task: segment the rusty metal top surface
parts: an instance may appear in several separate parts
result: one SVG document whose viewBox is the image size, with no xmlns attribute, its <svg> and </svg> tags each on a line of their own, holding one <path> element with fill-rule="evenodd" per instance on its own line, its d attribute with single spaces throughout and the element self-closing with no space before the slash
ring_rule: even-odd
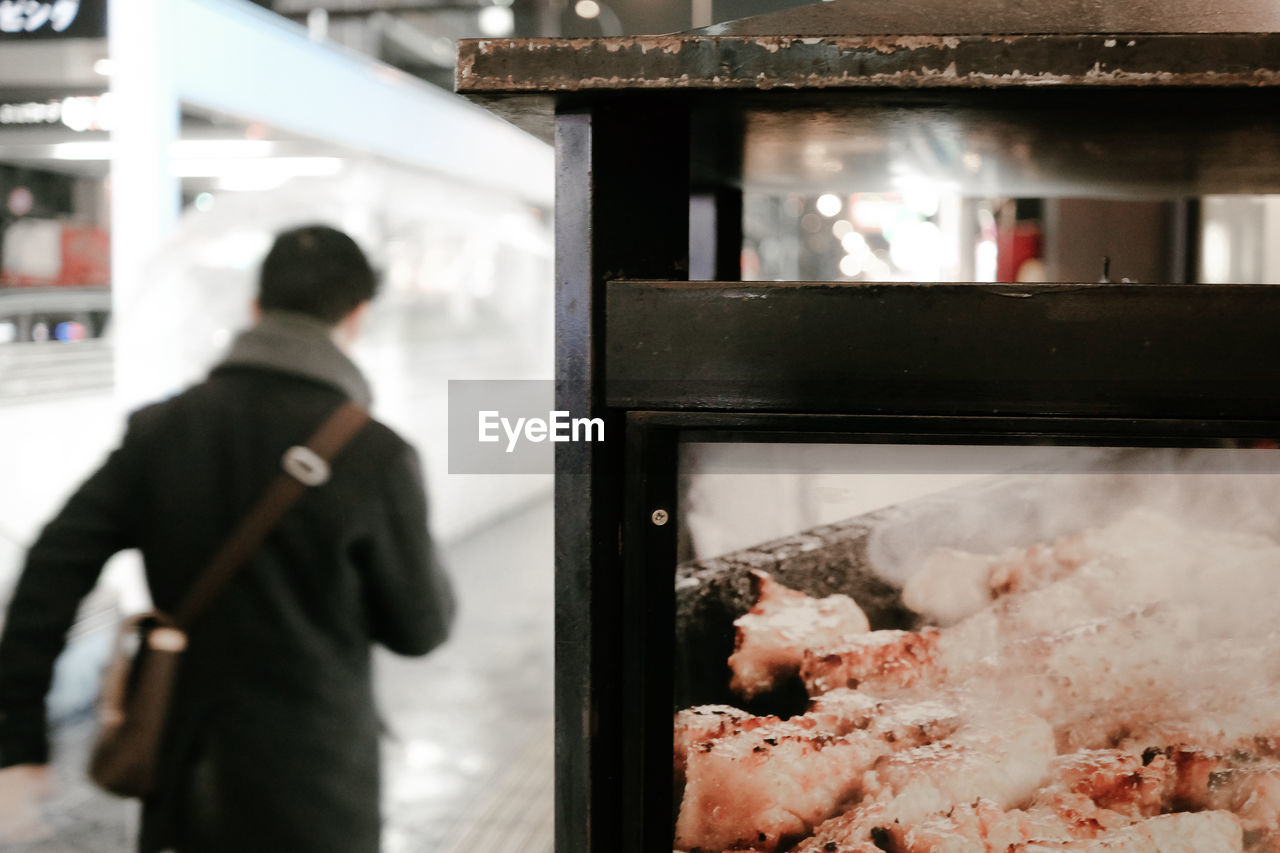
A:
<svg viewBox="0 0 1280 853">
<path fill-rule="evenodd" d="M 778 35 L 810 36 L 887 35 L 943 35 L 1100 33 L 1111 34 L 1275 32 L 1280 29 L 1280 4 L 1270 0 L 1062 0 L 893 0 L 838 0 L 814 3 L 751 18 L 720 24 L 702 30 L 702 34 L 747 37 Z"/>
<path fill-rule="evenodd" d="M 955 0 L 834 0 L 685 33 L 593 39 L 480 39 L 459 41 L 457 90 L 541 137 L 549 137 L 552 114 L 565 104 L 643 93 L 839 92 L 843 90 L 966 90 L 1044 87 L 1123 88 L 1186 87 L 1197 89 L 1280 87 L 1280 1 L 1256 0 L 1008 0 L 962 3 Z"/>
<path fill-rule="evenodd" d="M 1280 86 L 1280 33 L 1203 34 L 986 36 L 720 37 L 693 34 L 595 39 L 466 40 L 459 42 L 457 90 L 465 95 L 674 90 L 751 90 L 853 88 L 993 87 L 1051 85 L 1104 86 Z"/>
<path fill-rule="evenodd" d="M 985 87 L 1048 85 L 1235 86 L 1280 85 L 1280 4 L 1272 0 L 1059 0 L 982 0 L 968 4 L 947 0 L 901 0 L 891 3 L 862 0 L 833 0 L 684 33 L 595 39 L 478 39 L 459 42 L 457 90 L 467 95 L 664 90 L 741 90 L 855 88 Z"/>
</svg>

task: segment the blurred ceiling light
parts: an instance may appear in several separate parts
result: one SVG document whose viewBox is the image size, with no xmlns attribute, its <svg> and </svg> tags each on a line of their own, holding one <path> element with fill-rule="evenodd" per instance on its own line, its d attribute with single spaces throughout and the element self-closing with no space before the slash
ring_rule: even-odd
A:
<svg viewBox="0 0 1280 853">
<path fill-rule="evenodd" d="M 233 175 L 220 177 L 217 181 L 216 187 L 219 191 L 228 192 L 265 192 L 276 189 L 287 183 L 290 177 L 282 175 Z"/>
<path fill-rule="evenodd" d="M 574 7 L 575 13 L 580 17 L 587 19 L 592 19 L 596 18 L 600 15 L 601 9 L 600 4 L 594 0 L 577 0 Z"/>
<path fill-rule="evenodd" d="M 843 208 L 843 203 L 839 197 L 831 193 L 827 193 L 820 196 L 817 200 L 816 205 L 818 212 L 827 217 L 832 217 L 838 214 Z"/>
<path fill-rule="evenodd" d="M 110 159 L 111 145 L 109 141 L 83 141 L 79 142 L 56 143 L 50 146 L 50 158 L 58 160 L 105 160 Z"/>
<path fill-rule="evenodd" d="M 486 37 L 501 37 L 510 36 L 514 31 L 514 13 L 508 6 L 498 5 L 490 5 L 482 8 L 479 13 L 478 20 L 480 30 Z"/>
<path fill-rule="evenodd" d="M 204 140 L 179 140 L 170 147 L 170 155 L 174 160 L 197 159 L 262 159 L 270 156 L 275 151 L 275 142 L 266 140 L 224 139 Z M 57 143 L 50 146 L 50 158 L 61 160 L 110 160 L 112 149 L 111 142 L 104 140 Z M 328 159 L 324 158 L 293 158 L 298 159 Z"/>
<path fill-rule="evenodd" d="M 832 227 L 832 234 L 838 239 L 842 240 L 848 235 L 854 231 L 853 225 L 848 220 L 840 219 L 835 222 Z"/>
<path fill-rule="evenodd" d="M 260 139 L 189 139 L 176 141 L 170 148 L 170 156 L 176 159 L 198 158 L 203 159 L 238 158 L 259 158 L 271 156 L 275 152 L 276 144 L 272 141 Z"/>
<path fill-rule="evenodd" d="M 343 169 L 343 159 L 336 157 L 277 157 L 257 159 L 174 159 L 170 165 L 170 174 L 179 177 L 211 177 L 216 178 L 239 177 L 282 177 L 286 179 L 293 177 L 324 177 L 336 175 Z"/>
<path fill-rule="evenodd" d="M 93 63 L 93 70 L 97 75 L 109 77 L 114 72 L 115 64 L 111 59 L 105 58 L 100 58 Z"/>
</svg>

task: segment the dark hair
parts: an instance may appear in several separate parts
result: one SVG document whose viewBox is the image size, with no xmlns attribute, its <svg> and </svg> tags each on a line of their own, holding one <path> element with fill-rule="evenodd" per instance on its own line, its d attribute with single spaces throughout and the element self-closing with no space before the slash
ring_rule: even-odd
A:
<svg viewBox="0 0 1280 853">
<path fill-rule="evenodd" d="M 331 325 L 335 324 L 364 302 L 373 298 L 377 288 L 375 273 L 358 245 L 345 233 L 325 225 L 308 225 L 279 233 L 262 266 L 259 278 L 258 301 L 262 310 L 285 310 L 308 315 Z"/>
</svg>

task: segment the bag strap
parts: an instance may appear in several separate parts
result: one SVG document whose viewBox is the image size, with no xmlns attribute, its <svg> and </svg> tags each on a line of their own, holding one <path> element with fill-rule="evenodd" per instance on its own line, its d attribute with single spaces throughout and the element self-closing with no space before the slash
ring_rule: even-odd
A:
<svg viewBox="0 0 1280 853">
<path fill-rule="evenodd" d="M 328 464 L 369 419 L 369 413 L 355 402 L 347 401 L 326 420 L 305 445 L 288 448 L 282 460 L 284 470 L 268 487 L 219 549 L 175 612 L 173 623 L 181 630 L 186 631 L 254 553 L 285 514 L 309 487 L 320 485 L 328 479 Z"/>
</svg>

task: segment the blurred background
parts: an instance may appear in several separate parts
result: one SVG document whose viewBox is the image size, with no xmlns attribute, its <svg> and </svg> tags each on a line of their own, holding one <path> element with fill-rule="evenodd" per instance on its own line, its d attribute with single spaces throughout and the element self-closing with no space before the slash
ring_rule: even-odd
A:
<svg viewBox="0 0 1280 853">
<path fill-rule="evenodd" d="M 384 290 L 356 356 L 376 388 L 376 413 L 423 449 L 436 531 L 463 586 L 465 619 L 458 642 L 419 667 L 390 660 L 385 700 L 401 736 L 389 744 L 389 850 L 488 849 L 483 827 L 504 822 L 531 834 L 513 849 L 534 850 L 549 844 L 552 566 L 550 476 L 464 476 L 448 474 L 445 436 L 449 379 L 549 379 L 553 372 L 553 153 L 550 147 L 452 94 L 456 39 L 475 37 L 596 37 L 673 32 L 804 4 L 790 0 L 7 0 L 0 5 L 0 598 L 6 599 L 26 547 L 52 512 L 119 437 L 124 412 L 200 379 L 248 321 L 255 271 L 275 232 L 303 222 L 326 221 L 356 236 L 383 274 Z M 775 146 L 766 133 L 747 154 L 746 174 L 770 174 L 769 157 L 792 158 L 802 185 L 747 181 L 743 188 L 742 274 L 748 280 L 1181 281 L 1280 281 L 1280 199 L 1263 195 L 1190 198 L 1102 197 L 1083 192 L 1009 198 L 996 181 L 956 183 L 895 165 L 946 159 L 980 179 L 989 166 L 981 150 L 949 151 L 953 140 L 928 130 L 896 136 L 814 138 L 803 150 Z M 76 753 L 111 628 L 119 614 L 146 605 L 137 567 L 127 555 L 113 563 L 78 624 L 49 703 L 66 744 L 63 793 L 35 850 L 125 850 L 128 810 L 79 786 Z M 515 789 L 530 805 L 514 818 L 501 806 Z"/>
<path fill-rule="evenodd" d="M 446 463 L 447 384 L 450 379 L 548 379 L 553 367 L 553 154 L 551 148 L 452 94 L 455 40 L 465 37 L 572 36 L 670 31 L 790 4 L 776 3 L 598 2 L 430 0 L 34 0 L 0 3 L 0 600 L 7 601 L 27 547 L 49 516 L 119 438 L 125 412 L 201 379 L 248 320 L 255 272 L 275 232 L 305 222 L 328 222 L 356 236 L 383 275 L 383 291 L 356 357 L 375 387 L 375 412 L 421 448 L 432 502 L 432 526 L 460 589 L 463 615 L 453 642 L 423 662 L 380 656 L 380 697 L 393 735 L 386 742 L 386 850 L 551 849 L 552 559 L 550 476 L 450 476 Z M 82 768 L 100 670 L 119 617 L 148 604 L 135 556 L 115 559 L 76 622 L 49 698 L 58 792 L 22 851 L 111 853 L 133 849 L 134 807 L 99 794 L 84 782 Z"/>
</svg>

